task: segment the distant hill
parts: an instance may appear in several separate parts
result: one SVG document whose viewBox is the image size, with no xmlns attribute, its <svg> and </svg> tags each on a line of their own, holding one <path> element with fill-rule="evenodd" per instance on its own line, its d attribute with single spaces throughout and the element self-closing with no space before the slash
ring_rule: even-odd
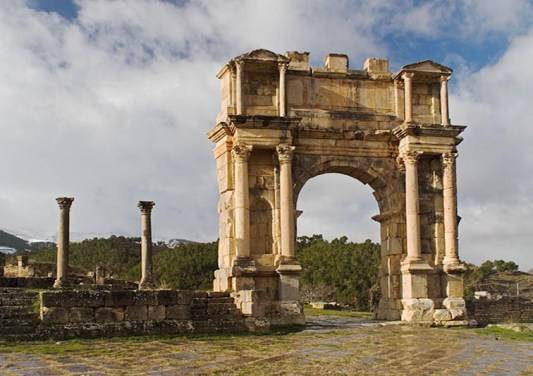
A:
<svg viewBox="0 0 533 376">
<path fill-rule="evenodd" d="M 2 230 L 0 230 L 0 246 L 4 247 L 13 248 L 17 250 L 22 250 L 31 248 L 30 247 L 28 241 L 6 232 Z"/>
</svg>

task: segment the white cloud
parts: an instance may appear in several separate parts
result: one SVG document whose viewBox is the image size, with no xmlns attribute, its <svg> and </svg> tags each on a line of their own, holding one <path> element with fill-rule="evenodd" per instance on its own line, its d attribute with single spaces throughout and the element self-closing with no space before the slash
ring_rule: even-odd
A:
<svg viewBox="0 0 533 376">
<path fill-rule="evenodd" d="M 190 1 L 179 7 L 168 2 L 146 0 L 130 1 L 78 0 L 78 18 L 68 22 L 57 15 L 31 10 L 23 0 L 0 1 L 0 99 L 2 156 L 0 166 L 3 175 L 0 202 L 3 214 L 0 227 L 22 229 L 36 237 L 55 233 L 57 208 L 53 198 L 63 194 L 76 196 L 72 218 L 73 232 L 137 234 L 139 217 L 136 202 L 140 199 L 155 199 L 154 230 L 155 238 L 178 237 L 210 241 L 217 236 L 216 185 L 212 147 L 204 133 L 213 126 L 220 98 L 215 73 L 228 58 L 261 46 L 280 52 L 297 49 L 310 51 L 314 63 L 319 65 L 327 52 L 349 53 L 352 67 L 360 67 L 365 56 L 388 55 L 387 34 L 400 33 L 407 37 L 429 36 L 507 33 L 512 37 L 530 24 L 531 4 L 523 1 L 496 2 L 497 12 L 483 2 L 427 2 L 419 8 L 411 1 L 281 1 Z M 531 34 L 516 38 L 501 61 L 469 77 L 456 77 L 463 83 L 450 104 L 453 119 L 468 124 L 460 161 L 462 254 L 473 261 L 509 255 L 531 268 L 528 204 L 532 195 L 532 160 L 527 138 L 533 136 L 527 122 L 531 78 L 532 38 Z M 356 207 L 341 200 L 330 204 L 343 209 L 341 218 L 362 218 L 352 226 L 365 231 L 353 232 L 355 238 L 372 237 L 370 214 L 374 214 L 371 195 L 351 192 L 366 203 Z M 302 208 L 311 228 L 332 229 L 319 209 L 306 204 Z M 505 228 L 511 254 L 495 247 L 497 232 L 482 241 L 485 228 Z M 318 185 L 327 186 L 329 177 L 323 177 Z M 310 186 L 310 196 L 320 189 Z M 501 10 L 501 3 L 510 4 Z"/>
</svg>

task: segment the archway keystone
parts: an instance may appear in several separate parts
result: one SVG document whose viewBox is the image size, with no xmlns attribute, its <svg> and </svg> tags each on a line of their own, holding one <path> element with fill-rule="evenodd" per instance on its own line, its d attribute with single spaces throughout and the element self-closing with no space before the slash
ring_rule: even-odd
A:
<svg viewBox="0 0 533 376">
<path fill-rule="evenodd" d="M 329 54 L 324 68 L 310 68 L 308 53 L 288 52 L 285 56 L 264 50 L 256 50 L 231 59 L 217 75 L 221 82 L 221 108 L 214 127 L 207 136 L 214 142 L 219 192 L 219 268 L 215 273 L 214 290 L 231 291 L 242 313 L 258 319 L 265 319 L 273 325 L 303 323 L 303 311 L 298 299 L 300 266 L 295 256 L 296 202 L 299 192 L 307 181 L 317 175 L 334 172 L 350 176 L 372 187 L 380 212 L 372 218 L 381 225 L 381 251 L 380 283 L 382 295 L 377 312 L 377 318 L 442 323 L 442 317 L 460 321 L 465 319 L 462 278 L 464 268 L 459 258 L 457 224 L 456 149 L 465 126 L 452 125 L 449 119 L 447 82 L 452 73 L 451 69 L 431 61 L 424 61 L 404 66 L 397 74 L 389 72 L 387 59 L 367 59 L 362 70 L 348 70 L 346 55 Z"/>
</svg>

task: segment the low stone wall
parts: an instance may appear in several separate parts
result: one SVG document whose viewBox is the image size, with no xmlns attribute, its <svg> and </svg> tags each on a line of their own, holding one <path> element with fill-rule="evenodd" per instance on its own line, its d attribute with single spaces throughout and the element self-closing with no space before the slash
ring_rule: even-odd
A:
<svg viewBox="0 0 533 376">
<path fill-rule="evenodd" d="M 517 322 L 533 322 L 533 301 L 520 297 L 503 297 L 497 300 L 485 299 L 481 299 L 467 302 L 467 306 L 469 318 L 474 319 L 481 325 L 496 323 Z"/>
<path fill-rule="evenodd" d="M 48 289 L 52 287 L 55 279 L 50 277 L 51 278 L 41 278 L 37 277 L 27 278 L 23 277 L 19 278 L 9 277 L 0 277 L 0 287 L 9 288 L 15 288 L 38 289 Z"/>
<path fill-rule="evenodd" d="M 227 293 L 203 292 L 176 290 L 132 291 L 63 290 L 41 292 L 41 323 L 39 327 L 39 337 L 63 338 L 74 337 L 90 337 L 138 335 L 174 334 L 213 332 L 237 332 L 246 330 L 244 317 L 234 304 L 233 299 Z"/>
</svg>

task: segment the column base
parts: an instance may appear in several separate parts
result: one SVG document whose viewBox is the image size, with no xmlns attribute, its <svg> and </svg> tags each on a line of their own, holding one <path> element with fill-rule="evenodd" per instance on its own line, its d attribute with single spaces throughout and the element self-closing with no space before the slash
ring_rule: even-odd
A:
<svg viewBox="0 0 533 376">
<path fill-rule="evenodd" d="M 282 302 L 291 302 L 299 300 L 299 275 L 302 269 L 298 263 L 295 262 L 291 264 L 280 264 L 276 270 L 279 275 L 280 280 L 279 287 L 279 300 Z"/>
<path fill-rule="evenodd" d="M 155 286 L 153 282 L 148 280 L 146 280 L 140 282 L 138 288 L 140 290 L 151 290 L 155 289 Z"/>
<path fill-rule="evenodd" d="M 59 289 L 69 287 L 71 286 L 71 283 L 66 279 L 56 279 L 53 285 L 53 288 Z"/>
</svg>

